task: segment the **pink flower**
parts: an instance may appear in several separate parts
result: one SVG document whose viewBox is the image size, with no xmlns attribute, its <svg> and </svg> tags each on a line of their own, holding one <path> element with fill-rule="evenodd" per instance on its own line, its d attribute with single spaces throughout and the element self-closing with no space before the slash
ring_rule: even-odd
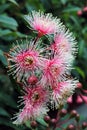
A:
<svg viewBox="0 0 87 130">
<path fill-rule="evenodd" d="M 25 17 L 27 18 L 25 18 L 28 23 L 29 23 L 32 28 L 38 32 L 38 34 L 40 37 L 47 34 L 52 34 L 56 32 L 56 31 L 59 27 L 60 26 L 59 19 L 55 18 L 50 14 L 45 14 L 41 12 L 37 12 L 33 11 L 31 15 L 27 16 Z"/>
<path fill-rule="evenodd" d="M 52 105 L 53 106 L 55 106 L 57 108 L 62 105 L 64 105 L 64 104 L 67 100 L 73 93 L 76 87 L 77 81 L 78 80 L 75 80 L 71 79 L 73 80 L 68 80 L 61 82 L 59 82 L 57 86 L 53 86 L 52 88 L 53 90 L 51 99 Z"/>
<path fill-rule="evenodd" d="M 59 83 L 57 82 L 63 78 L 63 75 L 67 68 L 64 63 L 63 59 L 58 59 L 58 57 L 53 58 L 55 59 L 49 60 L 46 62 L 45 62 L 43 70 L 43 75 L 42 76 L 41 83 L 44 85 L 48 85 L 49 87 L 49 84 L 51 88 L 54 84 Z"/>
<path fill-rule="evenodd" d="M 12 122 L 15 124 L 20 124 L 25 122 L 30 119 L 35 119 L 41 116 L 45 115 L 48 110 L 48 107 L 47 109 L 46 104 L 48 100 L 48 92 L 41 87 L 43 86 L 37 86 L 31 89 L 28 87 L 25 88 L 25 92 L 26 92 L 24 96 L 23 95 L 23 100 L 24 100 L 22 104 L 24 104 L 24 108 L 20 111 L 17 117 L 16 121 Z"/>
<path fill-rule="evenodd" d="M 52 49 L 56 52 L 54 53 L 59 53 L 61 50 L 65 56 L 65 52 L 67 52 L 69 54 L 75 54 L 77 52 L 77 48 L 75 39 L 72 34 L 73 33 L 68 32 L 70 31 L 65 31 L 65 28 L 63 28 L 61 32 L 56 33 L 54 37 L 54 43 L 51 45 Z"/>
<path fill-rule="evenodd" d="M 26 75 L 28 78 L 30 74 L 30 73 L 34 73 L 36 69 L 37 70 L 40 71 L 42 68 L 42 66 L 44 62 L 46 59 L 44 58 L 40 55 L 40 51 L 38 51 L 38 49 L 36 45 L 33 45 L 33 42 L 29 44 L 28 43 L 25 47 L 25 44 L 18 45 L 14 47 L 10 50 L 8 61 L 9 61 L 9 74 L 12 74 L 14 77 L 15 79 L 16 77 L 19 82 L 22 78 L 23 77 Z"/>
<path fill-rule="evenodd" d="M 61 27 L 62 30 L 61 30 L 55 34 L 53 43 L 51 44 L 50 49 L 51 50 L 53 51 L 54 55 L 56 55 L 62 59 L 64 59 L 64 60 L 68 67 L 69 65 L 70 68 L 70 70 L 74 59 L 74 54 L 75 56 L 77 52 L 77 48 L 75 40 L 73 36 L 71 35 L 73 34 L 68 32 L 70 31 L 65 31 L 65 28 L 62 29 Z"/>
</svg>

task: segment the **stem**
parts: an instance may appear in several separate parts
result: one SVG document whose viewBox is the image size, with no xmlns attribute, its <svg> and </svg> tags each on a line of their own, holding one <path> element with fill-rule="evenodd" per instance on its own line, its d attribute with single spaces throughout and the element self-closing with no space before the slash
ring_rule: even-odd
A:
<svg viewBox="0 0 87 130">
<path fill-rule="evenodd" d="M 76 126 L 77 130 L 80 130 L 80 127 L 79 122 L 76 122 L 76 123 L 77 128 Z"/>
<path fill-rule="evenodd" d="M 40 39 L 39 34 L 34 40 L 32 48 L 33 49 L 36 43 L 39 39 L 39 37 Z"/>
<path fill-rule="evenodd" d="M 55 130 L 57 128 L 58 122 L 60 118 L 60 112 L 57 112 L 57 114 L 56 121 L 57 121 L 53 128 L 53 130 Z"/>
<path fill-rule="evenodd" d="M 57 127 L 59 127 L 63 124 L 69 121 L 70 119 L 68 117 L 68 119 L 64 121 L 59 123 L 58 125 L 57 123 Z"/>
<path fill-rule="evenodd" d="M 38 39 L 41 37 L 37 36 L 34 41 L 33 45 L 35 45 L 38 40 Z"/>
<path fill-rule="evenodd" d="M 77 130 L 80 130 L 80 126 L 77 126 Z"/>
<path fill-rule="evenodd" d="M 46 130 L 50 130 L 50 128 L 48 126 Z"/>
<path fill-rule="evenodd" d="M 49 125 L 46 130 L 52 130 L 50 127 L 50 125 Z"/>
</svg>

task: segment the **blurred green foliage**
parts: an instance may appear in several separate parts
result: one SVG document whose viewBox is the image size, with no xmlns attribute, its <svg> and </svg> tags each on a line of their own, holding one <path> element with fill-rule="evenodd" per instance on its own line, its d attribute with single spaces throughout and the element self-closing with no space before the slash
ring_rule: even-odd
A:
<svg viewBox="0 0 87 130">
<path fill-rule="evenodd" d="M 87 1 L 83 0 L 79 1 L 80 0 L 0 0 L 0 130 L 25 130 L 30 129 L 24 125 L 20 126 L 16 126 L 12 124 L 11 118 L 12 118 L 14 113 L 18 111 L 17 105 L 18 95 L 20 95 L 18 87 L 14 80 L 10 77 L 8 76 L 6 67 L 7 63 L 6 59 L 4 55 L 4 52 L 8 52 L 12 44 L 15 40 L 20 39 L 26 38 L 26 36 L 32 35 L 32 33 L 26 25 L 26 24 L 23 18 L 25 14 L 27 14 L 33 10 L 41 10 L 47 13 L 51 13 L 59 18 L 61 18 L 61 20 L 66 26 L 68 28 L 73 32 L 76 39 L 78 43 L 78 55 L 74 64 L 75 70 L 72 71 L 72 75 L 77 77 L 83 85 L 84 88 L 87 88 L 87 15 L 81 17 L 77 15 L 77 11 L 82 9 L 87 5 Z M 44 128 L 40 128 L 40 130 L 42 129 Z"/>
</svg>

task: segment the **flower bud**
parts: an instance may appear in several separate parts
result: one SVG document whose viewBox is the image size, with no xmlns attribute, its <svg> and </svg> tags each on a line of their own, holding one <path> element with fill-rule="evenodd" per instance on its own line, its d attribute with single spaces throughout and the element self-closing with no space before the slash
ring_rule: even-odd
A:
<svg viewBox="0 0 87 130">
<path fill-rule="evenodd" d="M 59 114 L 62 118 L 63 117 L 67 114 L 67 110 L 66 109 L 62 109 Z"/>
<path fill-rule="evenodd" d="M 77 84 L 77 88 L 81 89 L 82 87 L 82 83 L 78 82 Z"/>
<path fill-rule="evenodd" d="M 77 11 L 77 15 L 80 16 L 82 15 L 82 10 L 78 10 L 80 11 Z"/>
<path fill-rule="evenodd" d="M 78 123 L 80 119 L 80 115 L 78 113 L 75 118 Z"/>
<path fill-rule="evenodd" d="M 77 104 L 79 104 L 83 103 L 83 102 L 82 98 L 78 95 L 77 94 L 77 99 L 76 100 Z"/>
<path fill-rule="evenodd" d="M 35 129 L 37 126 L 37 122 L 36 121 L 32 121 L 30 124 L 33 129 Z"/>
<path fill-rule="evenodd" d="M 84 10 L 82 11 L 87 12 L 87 6 L 82 9 Z"/>
<path fill-rule="evenodd" d="M 87 122 L 83 122 L 82 125 L 82 129 L 85 129 L 87 126 Z"/>
<path fill-rule="evenodd" d="M 68 104 L 72 104 L 73 102 L 72 96 L 70 96 L 67 101 Z"/>
<path fill-rule="evenodd" d="M 75 126 L 72 124 L 68 125 L 69 126 L 65 129 L 68 130 L 75 130 Z"/>
<path fill-rule="evenodd" d="M 51 119 L 50 116 L 45 116 L 44 119 L 45 122 L 49 123 Z"/>
<path fill-rule="evenodd" d="M 34 76 L 30 76 L 28 79 L 28 83 L 32 85 L 35 85 L 36 84 L 38 80 L 36 76 L 32 75 Z"/>
<path fill-rule="evenodd" d="M 57 120 L 53 118 L 52 120 L 51 118 L 51 124 L 54 125 L 57 123 Z"/>
<path fill-rule="evenodd" d="M 76 117 L 77 113 L 77 111 L 76 110 L 72 110 L 70 114 L 70 118 L 72 118 Z"/>
</svg>

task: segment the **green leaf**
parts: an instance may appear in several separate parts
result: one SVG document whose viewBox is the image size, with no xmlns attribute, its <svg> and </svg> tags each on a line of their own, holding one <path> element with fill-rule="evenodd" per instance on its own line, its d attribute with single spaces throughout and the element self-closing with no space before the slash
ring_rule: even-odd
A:
<svg viewBox="0 0 87 130">
<path fill-rule="evenodd" d="M 26 38 L 28 36 L 26 35 L 21 33 L 16 31 L 17 32 L 7 31 L 3 32 L 5 31 L 2 32 L 7 35 L 2 36 L 1 38 L 7 41 L 17 40 L 15 39 L 19 38 Z M 7 33 L 8 34 L 6 34 L 6 33 Z"/>
<path fill-rule="evenodd" d="M 63 4 L 66 4 L 67 0 L 61 0 L 62 5 Z"/>
<path fill-rule="evenodd" d="M 82 33 L 85 34 L 87 34 L 86 31 L 87 33 L 87 25 L 86 27 L 82 29 Z"/>
<path fill-rule="evenodd" d="M 7 8 L 11 5 L 7 4 L 2 4 L 4 5 L 0 5 L 0 13 L 2 13 L 7 9 L 9 9 Z"/>
<path fill-rule="evenodd" d="M 0 107 L 0 114 L 1 116 L 5 116 L 9 117 L 9 115 L 7 111 L 3 108 Z"/>
<path fill-rule="evenodd" d="M 13 125 L 11 121 L 9 120 L 11 119 L 7 120 L 6 118 L 1 118 L 0 116 L 0 125 L 4 124 L 2 125 L 11 127 L 10 130 L 12 127 L 12 130 L 14 129 L 15 130 L 20 130 L 17 126 Z"/>
<path fill-rule="evenodd" d="M 80 75 L 84 78 L 85 78 L 85 72 L 79 67 L 75 67 L 75 68 Z"/>
<path fill-rule="evenodd" d="M 25 125 L 29 128 L 31 128 L 29 119 L 28 121 L 25 122 Z"/>
<path fill-rule="evenodd" d="M 10 34 L 12 32 L 8 29 L 2 30 L 0 28 L 0 37 Z"/>
<path fill-rule="evenodd" d="M 2 102 L 6 105 L 13 108 L 17 108 L 17 104 L 16 103 L 12 97 L 11 95 L 6 94 L 2 92 L 1 94 L 0 92 L 0 102 Z"/>
<path fill-rule="evenodd" d="M 52 1 L 50 0 L 41 0 L 42 4 L 44 5 L 45 9 L 49 10 L 52 6 Z"/>
<path fill-rule="evenodd" d="M 44 118 L 37 118 L 37 122 L 38 122 L 42 125 L 46 127 L 49 125 L 42 119 Z"/>
<path fill-rule="evenodd" d="M 13 4 L 17 6 L 19 6 L 17 2 L 14 0 L 7 0 L 9 1 Z"/>
<path fill-rule="evenodd" d="M 76 24 L 76 26 L 80 27 L 80 25 L 77 19 L 72 15 L 70 15 L 71 20 Z"/>
<path fill-rule="evenodd" d="M 17 21 L 13 18 L 8 16 L 2 15 L 0 15 L 0 26 L 1 26 L 12 29 L 12 30 L 16 30 L 18 26 L 18 25 Z"/>
<path fill-rule="evenodd" d="M 5 66 L 9 65 L 7 63 L 6 56 L 5 58 L 4 54 L 2 50 L 0 50 L 0 60 Z"/>
<path fill-rule="evenodd" d="M 79 43 L 79 56 L 80 58 L 83 54 L 85 46 L 84 40 L 81 40 Z"/>
<path fill-rule="evenodd" d="M 71 6 L 72 7 L 67 7 L 67 8 L 62 11 L 64 12 L 75 12 L 81 9 L 79 7 Z"/>
</svg>

